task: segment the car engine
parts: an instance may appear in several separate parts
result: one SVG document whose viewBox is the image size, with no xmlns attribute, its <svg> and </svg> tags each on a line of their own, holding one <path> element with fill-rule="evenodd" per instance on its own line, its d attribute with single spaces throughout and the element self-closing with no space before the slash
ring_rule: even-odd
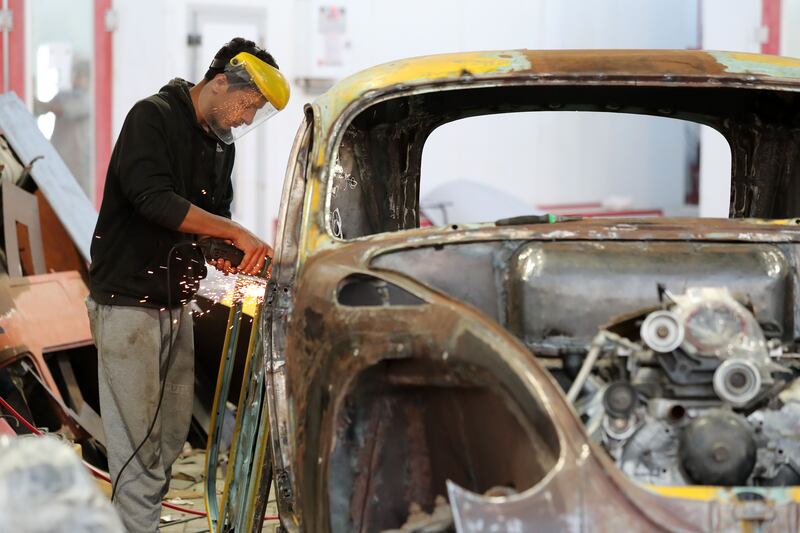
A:
<svg viewBox="0 0 800 533">
<path fill-rule="evenodd" d="M 769 334 L 772 324 L 759 324 L 745 298 L 737 298 L 724 288 L 693 288 L 680 295 L 661 289 L 662 305 L 624 317 L 597 332 L 587 356 L 577 365 L 567 396 L 582 419 L 591 438 L 602 445 L 623 472 L 639 482 L 662 485 L 783 486 L 800 485 L 800 356 L 792 346 Z"/>
</svg>

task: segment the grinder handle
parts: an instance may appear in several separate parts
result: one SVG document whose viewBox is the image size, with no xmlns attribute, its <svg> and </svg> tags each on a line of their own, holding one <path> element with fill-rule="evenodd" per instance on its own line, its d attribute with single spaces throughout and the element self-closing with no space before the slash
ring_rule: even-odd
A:
<svg viewBox="0 0 800 533">
<path fill-rule="evenodd" d="M 198 245 L 201 249 L 206 260 L 211 261 L 221 259 L 229 261 L 234 268 L 240 264 L 244 257 L 244 252 L 233 245 L 221 239 L 213 238 L 208 238 L 198 241 Z"/>
<path fill-rule="evenodd" d="M 198 245 L 201 249 L 206 260 L 208 261 L 220 259 L 226 260 L 230 262 L 232 266 L 237 267 L 242 261 L 244 257 L 244 252 L 240 249 L 229 243 L 221 239 L 215 238 L 206 238 L 198 241 Z M 259 276 L 265 277 L 271 262 L 271 257 L 266 257 Z"/>
</svg>

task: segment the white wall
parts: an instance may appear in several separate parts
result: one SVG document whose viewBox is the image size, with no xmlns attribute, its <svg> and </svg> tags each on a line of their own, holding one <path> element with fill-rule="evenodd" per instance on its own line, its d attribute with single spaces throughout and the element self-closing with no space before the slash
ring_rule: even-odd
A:
<svg viewBox="0 0 800 533">
<path fill-rule="evenodd" d="M 636 117 L 559 115 L 536 117 L 484 117 L 447 125 L 432 135 L 423 157 L 422 199 L 449 182 L 491 180 L 491 185 L 531 206 L 539 204 L 602 201 L 612 196 L 628 196 L 634 207 L 661 207 L 672 211 L 682 206 L 687 159 L 686 127 L 680 122 Z M 400 3 L 350 1 L 345 3 L 352 13 L 351 64 L 355 70 L 402 57 L 434 53 L 488 49 L 629 48 L 684 48 L 697 46 L 697 5 L 696 1 L 576 0 L 502 1 L 487 7 L 487 3 L 475 0 L 408 1 Z M 536 175 L 531 177 L 532 153 L 536 153 Z"/>
<path fill-rule="evenodd" d="M 781 13 L 781 35 L 780 54 L 793 57 L 800 57 L 800 31 L 796 31 L 800 26 L 800 0 L 782 0 Z"/>
<path fill-rule="evenodd" d="M 684 48 L 697 46 L 697 0 L 498 0 L 490 4 L 477 0 L 406 0 L 400 3 L 381 0 L 340 0 L 335 4 L 347 7 L 347 38 L 349 44 L 341 74 L 351 73 L 372 65 L 399 58 L 440 52 L 514 48 Z M 190 5 L 223 5 L 228 9 L 259 6 L 266 8 L 266 48 L 273 53 L 289 80 L 309 76 L 311 43 L 316 21 L 313 10 L 324 2 L 317 0 L 235 0 L 199 3 L 187 0 L 115 0 L 114 7 L 120 22 L 114 36 L 114 131 L 118 132 L 127 111 L 135 101 L 152 93 L 173 76 L 186 76 L 190 70 L 186 40 Z M 266 195 L 260 200 L 265 210 L 264 222 L 277 216 L 281 186 L 291 142 L 302 117 L 302 104 L 315 98 L 294 85 L 290 106 L 266 125 L 265 167 Z M 630 166 L 637 168 L 647 166 L 652 150 L 674 154 L 677 167 L 685 166 L 686 139 L 681 124 L 663 134 L 648 127 L 633 132 L 646 148 L 630 150 Z M 654 180 L 660 184 L 650 192 L 642 190 L 640 176 L 630 176 L 631 188 L 644 191 L 637 203 L 679 205 L 683 194 L 683 178 Z M 560 186 L 554 179 L 545 190 L 530 191 L 530 202 L 566 201 L 582 191 Z M 540 150 L 557 152 L 561 125 L 555 122 L 546 126 L 552 135 L 542 135 L 537 139 Z M 446 179 L 459 179 L 449 171 L 448 162 L 427 162 L 429 174 Z M 602 142 L 584 155 L 587 168 L 605 160 Z M 525 163 L 524 152 L 508 153 L 507 167 Z M 589 138 L 608 135 L 602 124 L 584 132 Z M 477 166 L 490 164 L 495 158 L 489 151 L 473 163 Z M 272 239 L 271 225 L 264 223 L 256 229 L 262 236 Z M 426 189 L 437 184 L 432 182 L 423 185 Z"/>
<path fill-rule="evenodd" d="M 291 2 L 250 0 L 235 0 L 213 3 L 200 3 L 189 0 L 116 0 L 113 6 L 119 22 L 113 38 L 113 130 L 116 138 L 130 107 L 138 100 L 154 93 L 173 77 L 182 77 L 194 82 L 200 81 L 191 77 L 191 54 L 186 40 L 190 27 L 189 14 L 192 7 L 220 7 L 225 9 L 248 8 L 265 8 L 265 46 L 275 57 L 285 75 L 290 79 L 296 78 L 291 59 L 294 52 L 292 24 L 293 16 Z M 257 151 L 263 160 L 265 193 L 261 201 L 266 212 L 256 215 L 249 211 L 234 217 L 270 241 L 274 238 L 271 222 L 277 215 L 283 177 L 293 137 L 301 120 L 304 98 L 295 87 L 292 99 L 286 109 L 264 125 L 267 145 Z M 240 202 L 254 188 L 237 184 Z M 211 57 L 201 60 L 210 63 Z"/>
<path fill-rule="evenodd" d="M 89 0 L 77 0 L 70 2 L 55 0 L 34 0 L 25 3 L 24 29 L 25 33 L 25 95 L 28 108 L 35 111 L 34 99 L 46 101 L 53 97 L 57 88 L 53 84 L 53 79 L 38 79 L 42 68 L 58 68 L 58 89 L 72 88 L 72 68 L 76 62 L 91 60 L 94 53 L 94 21 L 93 2 Z M 76 136 L 85 142 L 71 142 L 62 135 L 56 137 L 54 146 L 61 155 L 89 197 L 93 199 L 94 193 L 94 109 L 90 120 L 76 122 L 68 120 Z M 38 125 L 47 138 L 51 138 L 57 120 L 53 112 L 37 118 Z M 41 45 L 53 46 L 68 53 L 55 60 L 55 65 L 47 59 L 37 57 Z M 93 102 L 94 84 L 89 84 L 87 102 Z M 85 153 L 76 153 L 79 146 Z M 44 64 L 39 64 L 39 59 L 44 59 Z M 37 92 L 39 88 L 43 89 L 42 93 Z"/>
<path fill-rule="evenodd" d="M 445 125 L 433 132 L 423 153 L 422 190 L 423 205 L 451 200 L 442 195 L 442 189 L 449 190 L 447 182 L 454 179 L 488 184 L 529 206 L 528 211 L 545 204 L 603 203 L 611 210 L 661 209 L 667 214 L 682 214 L 690 151 L 689 137 L 695 140 L 697 125 L 673 119 L 632 115 L 597 113 L 542 112 L 472 118 Z M 499 199 L 494 210 L 481 209 L 482 219 L 452 219 L 453 223 L 484 221 L 525 214 L 521 204 L 512 213 L 506 199 Z M 484 196 L 471 204 L 468 211 L 478 212 L 477 206 L 488 201 Z"/>
</svg>

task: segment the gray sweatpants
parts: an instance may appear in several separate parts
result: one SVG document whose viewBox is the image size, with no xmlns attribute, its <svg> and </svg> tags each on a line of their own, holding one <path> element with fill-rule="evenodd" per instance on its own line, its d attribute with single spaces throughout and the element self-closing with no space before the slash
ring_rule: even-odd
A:
<svg viewBox="0 0 800 533">
<path fill-rule="evenodd" d="M 101 305 L 89 297 L 86 301 L 93 337 L 98 350 L 98 373 L 101 416 L 105 430 L 110 476 L 118 485 L 113 501 L 127 530 L 132 533 L 147 533 L 156 531 L 159 525 L 160 503 L 168 489 L 172 465 L 181 451 L 187 436 L 191 420 L 194 377 L 193 331 L 191 314 L 188 305 L 172 310 L 172 356 L 167 369 L 170 328 L 170 312 L 151 308 Z M 163 400 L 152 433 L 118 480 L 120 469 L 144 438 L 156 413 L 161 383 L 167 375 Z"/>
</svg>

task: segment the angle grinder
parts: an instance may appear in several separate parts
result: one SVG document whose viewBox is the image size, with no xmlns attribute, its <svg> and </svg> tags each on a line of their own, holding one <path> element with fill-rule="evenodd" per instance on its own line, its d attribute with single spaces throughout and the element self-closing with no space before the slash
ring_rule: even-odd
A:
<svg viewBox="0 0 800 533">
<path fill-rule="evenodd" d="M 242 250 L 224 240 L 216 238 L 205 238 L 198 241 L 197 245 L 201 250 L 207 262 L 222 259 L 230 262 L 231 265 L 235 267 L 239 265 L 243 259 L 245 254 Z M 263 278 L 268 278 L 268 270 L 271 263 L 271 258 L 267 256 L 261 269 L 257 276 Z"/>
</svg>

